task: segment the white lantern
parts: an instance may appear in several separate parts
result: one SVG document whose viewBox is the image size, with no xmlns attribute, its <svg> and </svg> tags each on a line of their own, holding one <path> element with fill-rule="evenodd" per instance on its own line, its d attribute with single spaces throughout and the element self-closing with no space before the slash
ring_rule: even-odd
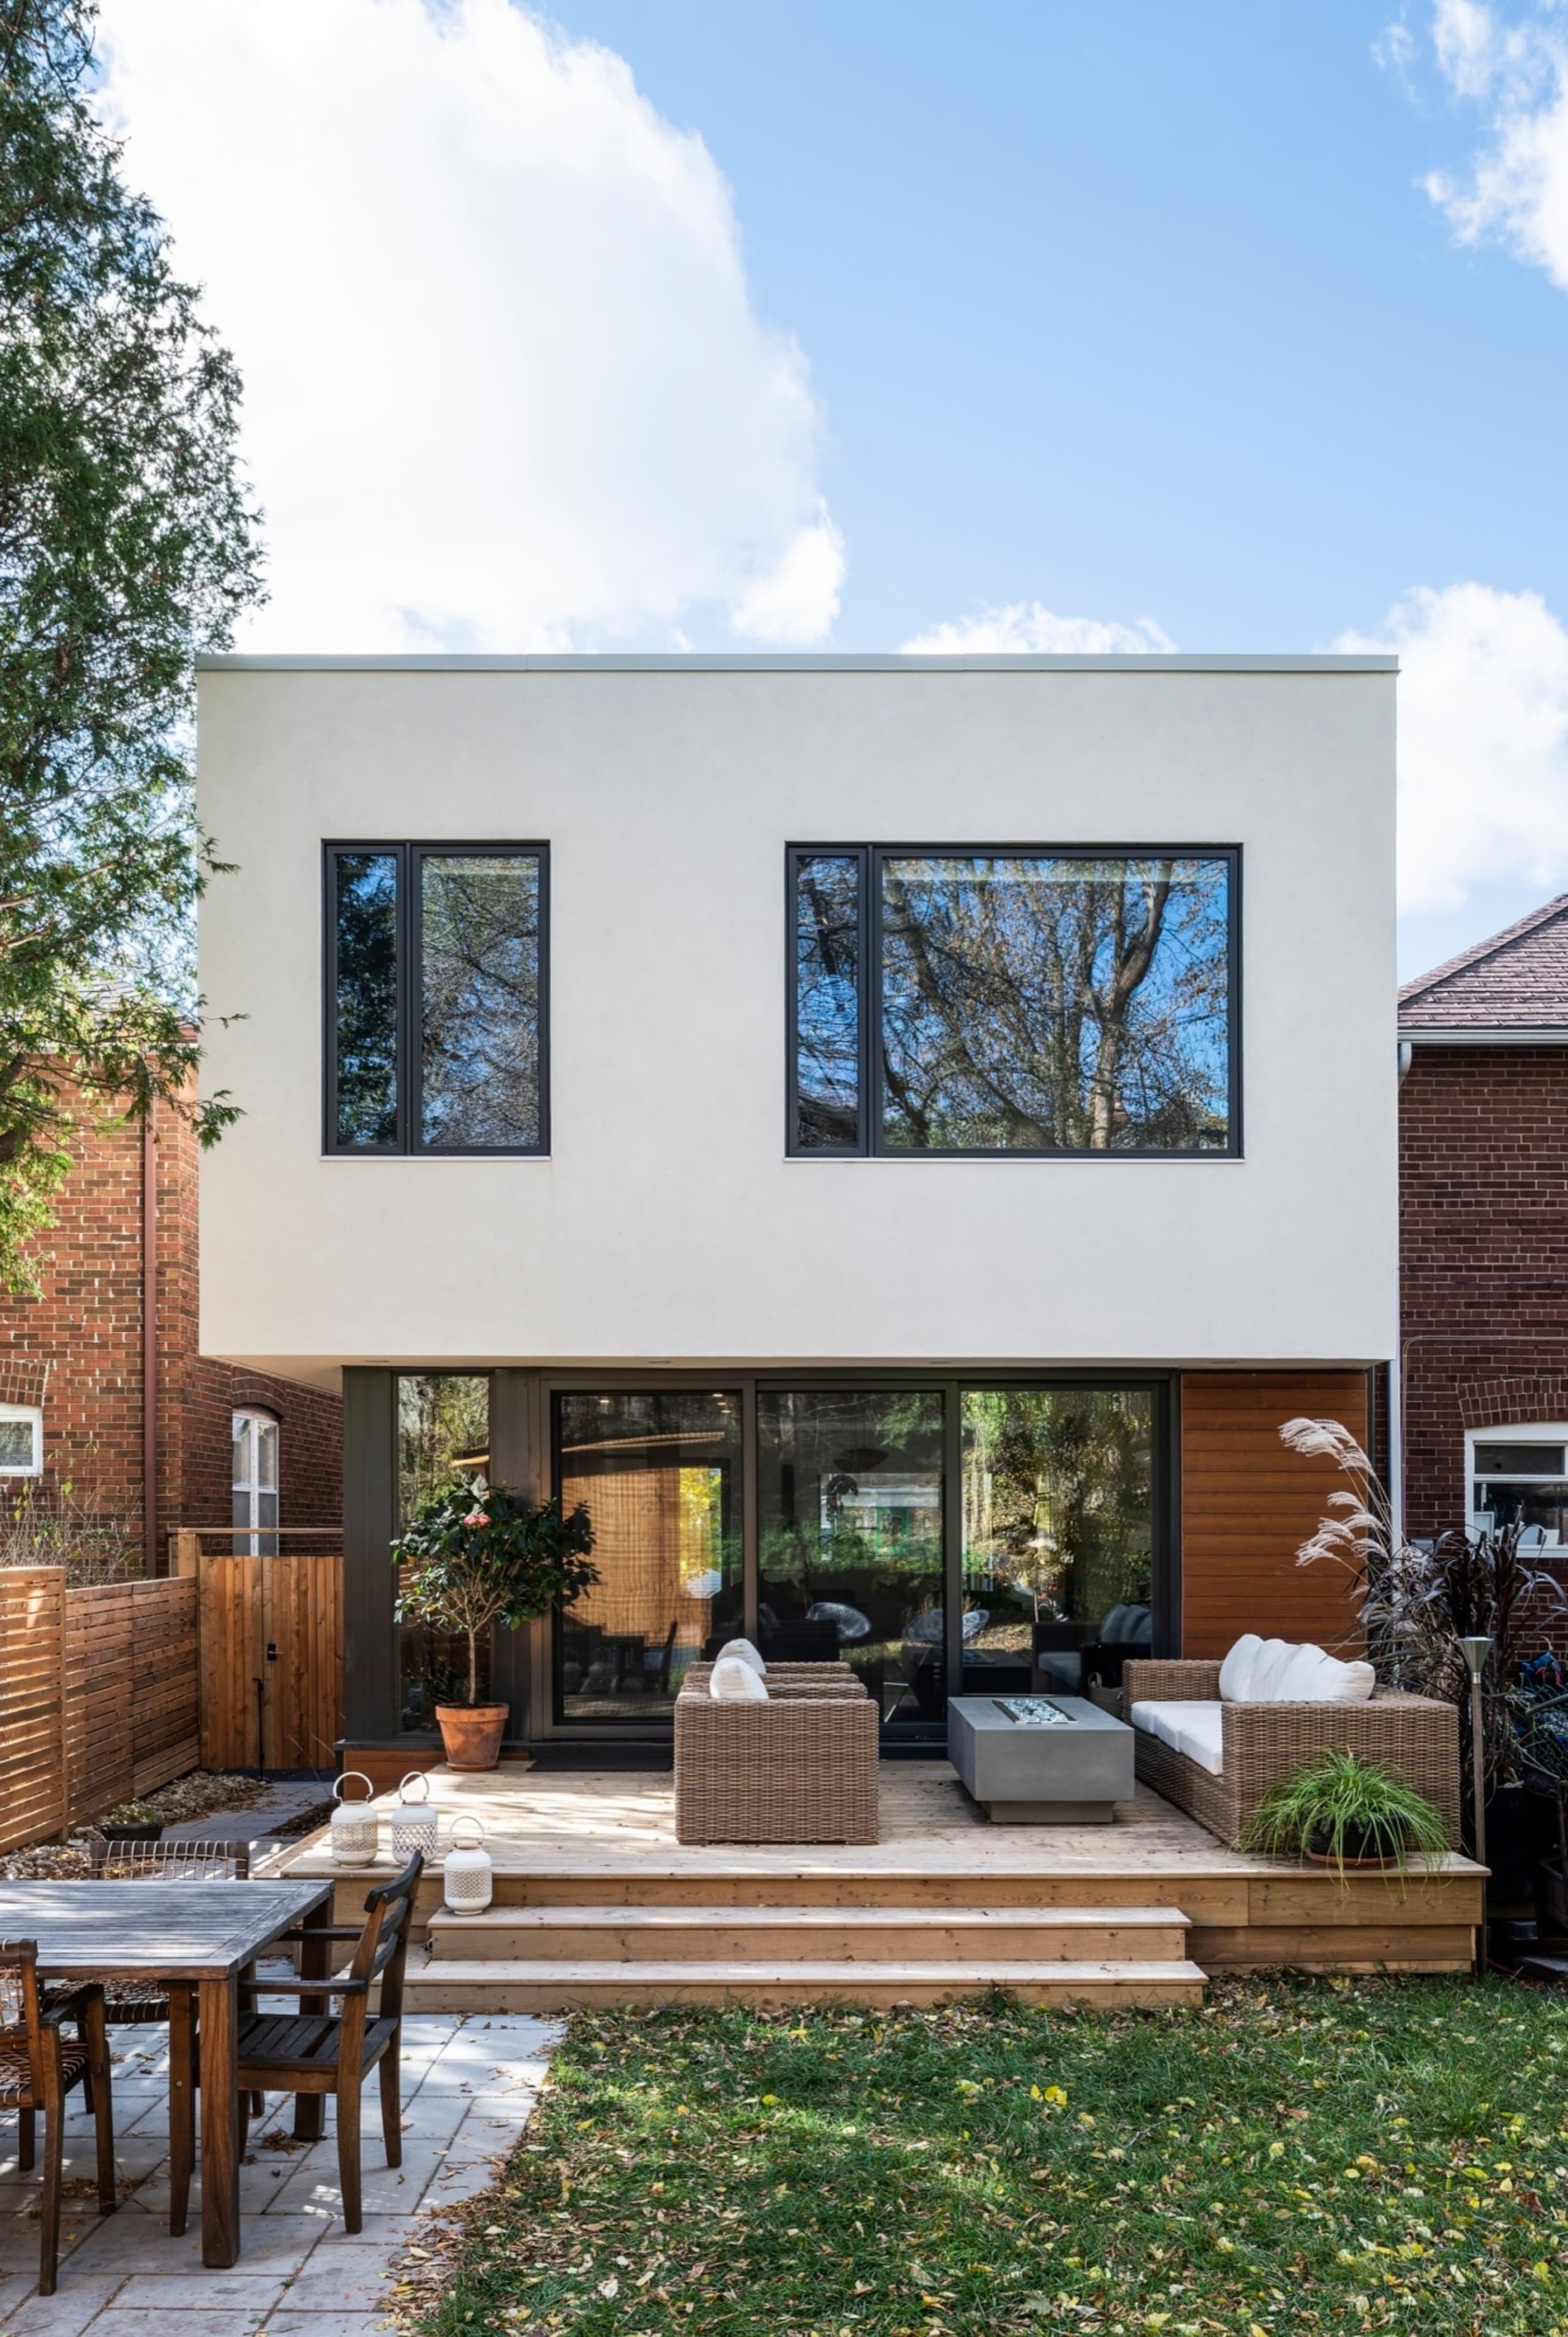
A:
<svg viewBox="0 0 1568 2337">
<path fill-rule="evenodd" d="M 402 1867 L 418 1852 L 430 1863 L 435 1858 L 438 1845 L 438 1817 L 429 1800 L 429 1783 L 424 1772 L 406 1774 L 400 1785 L 398 1803 L 392 1819 L 392 1847 L 394 1863 Z"/>
<path fill-rule="evenodd" d="M 492 1894 L 493 1870 L 492 1858 L 482 1845 L 485 1829 L 478 1818 L 466 1814 L 454 1820 L 450 1830 L 448 1853 L 444 1863 L 444 1894 L 447 1910 L 453 1914 L 476 1914 L 489 1907 Z M 459 1838 L 462 1828 L 473 1831 L 474 1840 L 462 1843 Z"/>
<path fill-rule="evenodd" d="M 378 1825 L 374 1802 L 375 1789 L 371 1780 L 362 1773 L 346 1773 L 336 1782 L 333 1791 L 334 1807 L 330 1821 L 330 1853 L 336 1863 L 351 1868 L 373 1864 L 377 1853 Z M 349 1782 L 357 1780 L 366 1785 L 366 1799 L 352 1805 L 342 1800 L 343 1790 Z"/>
</svg>

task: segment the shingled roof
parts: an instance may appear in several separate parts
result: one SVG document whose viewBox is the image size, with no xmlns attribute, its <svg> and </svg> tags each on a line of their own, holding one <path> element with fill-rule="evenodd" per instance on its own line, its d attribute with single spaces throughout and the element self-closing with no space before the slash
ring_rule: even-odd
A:
<svg viewBox="0 0 1568 2337">
<path fill-rule="evenodd" d="M 1398 1025 L 1401 1037 L 1414 1040 L 1443 1033 L 1568 1032 L 1568 895 L 1561 895 L 1495 935 L 1399 989 Z"/>
</svg>

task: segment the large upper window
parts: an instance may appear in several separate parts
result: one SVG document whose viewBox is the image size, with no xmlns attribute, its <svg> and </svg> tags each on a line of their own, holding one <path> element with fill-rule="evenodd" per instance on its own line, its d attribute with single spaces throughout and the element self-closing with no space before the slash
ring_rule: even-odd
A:
<svg viewBox="0 0 1568 2337">
<path fill-rule="evenodd" d="M 544 846 L 330 845 L 326 851 L 326 1149 L 346 1154 L 544 1152 L 547 1149 L 547 854 Z"/>
<path fill-rule="evenodd" d="M 908 848 L 834 846 L 790 849 L 791 1151 L 813 1159 L 861 1154 L 1217 1155 L 1239 1151 L 1236 981 L 1239 855 L 1233 850 L 1142 849 L 1135 856 L 1061 848 Z"/>
</svg>

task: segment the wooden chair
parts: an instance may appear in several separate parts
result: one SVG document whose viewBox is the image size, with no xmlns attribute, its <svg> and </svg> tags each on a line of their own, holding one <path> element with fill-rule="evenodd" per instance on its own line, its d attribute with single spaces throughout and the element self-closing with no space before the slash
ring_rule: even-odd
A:
<svg viewBox="0 0 1568 2337">
<path fill-rule="evenodd" d="M 302 1999 L 341 1998 L 341 2014 L 302 2008 L 297 2014 L 250 2013 L 240 2019 L 239 2041 L 240 2097 L 274 2091 L 336 2097 L 338 2166 L 347 2233 L 362 2229 L 360 2149 L 361 2088 L 371 2068 L 378 2066 L 385 2164 L 396 2168 L 402 2158 L 400 2050 L 403 1989 L 409 1931 L 424 1856 L 417 1852 L 399 1875 L 367 1894 L 364 1929 L 336 1927 L 284 1933 L 292 1941 L 355 1940 L 355 1951 L 346 1975 L 276 1982 L 269 1977 L 259 1983 L 262 1993 L 298 1994 Z M 380 1980 L 379 2010 L 371 2016 L 368 1991 Z M 240 2145 L 244 2146 L 248 2105 L 241 2109 Z"/>
<path fill-rule="evenodd" d="M 117 2205 L 110 2074 L 102 1990 L 95 1984 L 80 1985 L 45 2006 L 40 1996 L 34 1941 L 0 1941 L 0 2109 L 15 2109 L 19 2118 L 19 2165 L 25 2171 L 34 2165 L 36 2117 L 41 2110 L 44 2123 L 39 2293 L 46 2297 L 55 2292 L 62 2192 L 64 2109 L 67 2094 L 79 2084 L 95 2117 L 99 2214 L 112 2214 Z M 63 2036 L 61 2023 L 73 2017 L 79 2031 L 74 2040 Z"/>
</svg>

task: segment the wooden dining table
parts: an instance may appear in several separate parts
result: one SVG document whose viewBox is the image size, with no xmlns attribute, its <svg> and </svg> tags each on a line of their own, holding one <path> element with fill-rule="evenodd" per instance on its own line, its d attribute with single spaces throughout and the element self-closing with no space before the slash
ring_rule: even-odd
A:
<svg viewBox="0 0 1568 2337">
<path fill-rule="evenodd" d="M 331 1948 L 324 1931 L 330 1920 L 333 1882 L 312 1881 L 47 1880 L 0 1881 L 0 1938 L 35 1941 L 40 1976 L 62 1980 L 131 1980 L 168 1985 L 172 2007 L 195 2003 L 200 2042 L 200 2166 L 203 2265 L 219 2270 L 233 2265 L 239 2254 L 238 2039 L 239 1976 L 287 1931 L 323 1931 L 320 1944 L 307 1940 L 301 1948 L 301 1976 L 327 1978 Z"/>
</svg>

